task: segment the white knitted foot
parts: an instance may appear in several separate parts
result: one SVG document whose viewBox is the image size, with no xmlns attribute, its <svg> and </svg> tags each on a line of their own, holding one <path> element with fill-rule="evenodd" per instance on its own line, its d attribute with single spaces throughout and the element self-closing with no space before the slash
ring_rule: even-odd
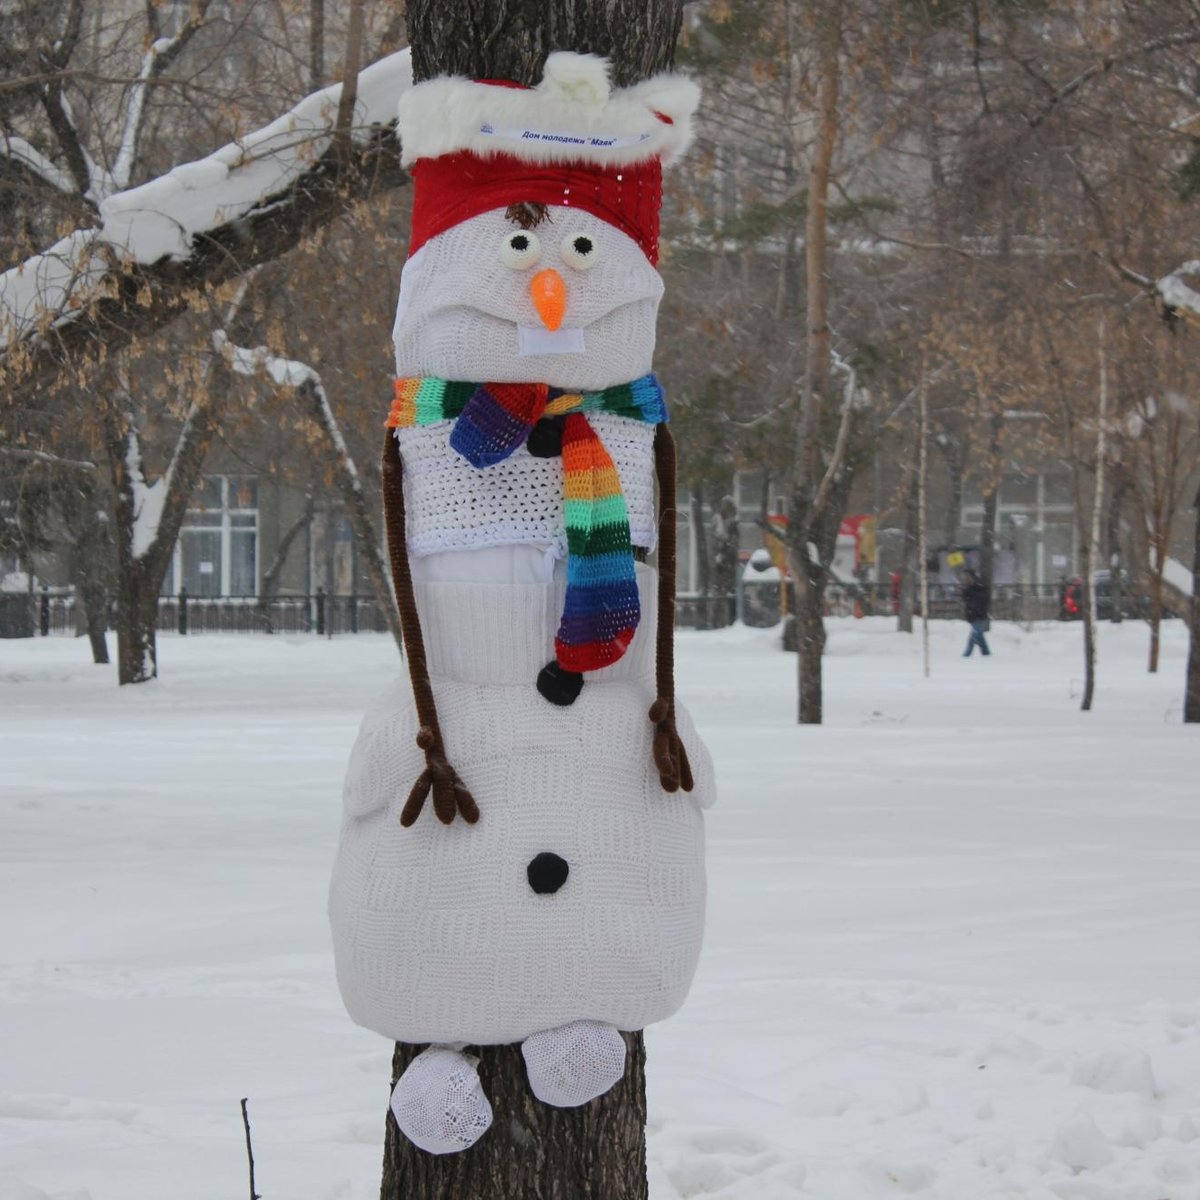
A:
<svg viewBox="0 0 1200 1200">
<path fill-rule="evenodd" d="M 490 1127 L 493 1117 L 491 1105 L 483 1093 L 477 1071 L 477 1059 L 444 1046 L 431 1046 L 414 1059 L 397 1082 L 391 1097 L 391 1110 L 402 1133 L 419 1148 L 433 1154 L 461 1152 L 472 1146 Z"/>
<path fill-rule="evenodd" d="M 561 1027 L 533 1034 L 522 1043 L 531 1090 L 541 1102 L 560 1107 L 578 1107 L 605 1093 L 621 1079 L 624 1073 L 626 1049 L 623 1038 L 615 1027 L 594 1021 L 577 1021 Z"/>
</svg>

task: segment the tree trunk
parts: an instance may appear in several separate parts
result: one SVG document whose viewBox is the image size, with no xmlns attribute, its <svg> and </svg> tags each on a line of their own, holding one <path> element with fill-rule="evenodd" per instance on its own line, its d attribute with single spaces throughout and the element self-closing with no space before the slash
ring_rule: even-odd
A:
<svg viewBox="0 0 1200 1200">
<path fill-rule="evenodd" d="M 611 59 L 613 83 L 628 85 L 671 67 L 682 20 L 682 0 L 605 0 L 595 3 L 547 3 L 536 0 L 408 0 L 407 13 L 415 82 L 442 74 L 509 80 L 532 86 L 540 81 L 545 57 L 556 48 L 597 54 Z"/>
<path fill-rule="evenodd" d="M 291 548 L 299 534 L 308 529 L 313 519 L 315 507 L 314 497 L 311 493 L 306 496 L 304 507 L 301 512 L 285 532 L 279 542 L 274 559 L 262 575 L 256 608 L 260 625 L 264 632 L 273 633 L 274 629 L 270 611 L 270 603 L 276 592 L 279 579 L 287 560 Z"/>
<path fill-rule="evenodd" d="M 984 496 L 983 510 L 980 534 L 980 578 L 984 587 L 991 591 L 993 584 L 999 492 L 998 487 L 993 486 Z"/>
<path fill-rule="evenodd" d="M 811 546 L 830 506 L 829 492 L 820 502 L 824 481 L 818 479 L 821 451 L 822 418 L 829 388 L 831 353 L 829 321 L 828 240 L 828 194 L 839 125 L 841 3 L 833 0 L 820 8 L 816 31 L 818 66 L 817 131 L 810 164 L 805 242 L 806 286 L 806 357 L 798 445 L 796 451 L 794 499 L 789 522 L 789 556 L 795 581 L 797 646 L 798 720 L 801 724 L 820 724 L 823 718 L 822 658 L 826 639 L 823 618 L 824 589 L 829 575 L 823 563 L 814 560 Z"/>
<path fill-rule="evenodd" d="M 155 627 L 159 592 L 186 516 L 188 503 L 201 477 L 204 462 L 231 392 L 232 374 L 215 354 L 200 381 L 192 390 L 194 396 L 169 463 L 158 483 L 164 493 L 154 526 L 137 530 L 139 487 L 145 488 L 145 470 L 135 416 L 119 358 L 113 364 L 103 407 L 107 450 L 114 484 L 118 575 L 118 675 L 120 684 L 146 682 L 157 675 Z M 245 277 L 224 318 L 227 332 L 244 341 L 254 326 L 254 313 L 247 301 L 253 275 Z M 266 290 L 277 276 L 267 267 L 259 278 L 259 290 Z"/>
<path fill-rule="evenodd" d="M 823 616 L 824 594 L 828 574 L 821 565 L 808 561 L 807 557 L 793 556 L 792 572 L 795 583 L 796 610 L 795 615 L 798 658 L 798 723 L 803 724 L 821 724 L 823 719 L 823 655 L 827 637 Z"/>
<path fill-rule="evenodd" d="M 1163 576 L 1165 568 L 1166 548 L 1158 536 L 1152 542 L 1153 560 L 1151 574 L 1151 608 L 1149 620 L 1150 632 L 1150 640 L 1148 662 L 1148 673 L 1157 673 L 1159 667 L 1161 628 L 1163 612 Z"/>
<path fill-rule="evenodd" d="M 530 1093 L 518 1046 L 481 1047 L 479 1071 L 495 1115 L 492 1129 L 473 1147 L 460 1155 L 430 1156 L 400 1135 L 389 1112 L 380 1200 L 646 1200 L 648 1189 L 645 1165 L 645 1052 L 641 1031 L 626 1035 L 628 1061 L 624 1079 L 607 1094 L 577 1109 L 556 1109 L 538 1103 Z M 528 0 L 408 0 L 407 13 L 416 81 L 444 73 L 536 84 L 548 52 L 562 48 L 610 57 L 615 84 L 631 83 L 671 66 L 682 19 L 682 0 L 607 0 L 602 4 L 548 4 Z M 420 1047 L 396 1045 L 393 1077 L 398 1076 Z"/>
<path fill-rule="evenodd" d="M 1194 501 L 1195 523 L 1193 552 L 1192 597 L 1190 609 L 1189 652 L 1187 668 L 1184 721 L 1188 723 L 1200 723 L 1200 490 Z"/>
<path fill-rule="evenodd" d="M 80 528 L 74 556 L 74 578 L 77 596 L 82 605 L 84 627 L 89 638 L 94 664 L 106 665 L 110 662 L 106 636 L 108 621 L 108 593 L 105 582 L 108 541 L 108 525 L 106 515 L 97 508 L 90 488 L 85 499 L 90 515 Z"/>
<path fill-rule="evenodd" d="M 645 1055 L 642 1034 L 625 1034 L 627 1062 L 625 1077 L 606 1094 L 579 1109 L 559 1109 L 538 1102 L 530 1092 L 519 1045 L 483 1048 L 479 1069 L 482 1086 L 494 1110 L 493 1126 L 475 1146 L 463 1153 L 438 1156 L 418 1151 L 400 1133 L 389 1111 L 387 1122 L 381 1200 L 501 1200 L 644 1200 L 648 1195 L 645 1148 Z M 396 1045 L 393 1063 L 393 1082 L 424 1046 Z"/>
<path fill-rule="evenodd" d="M 1081 710 L 1091 710 L 1095 681 L 1096 636 L 1096 601 L 1094 575 L 1099 550 L 1101 515 L 1103 509 L 1105 481 L 1108 388 L 1107 384 L 1106 339 L 1106 323 L 1102 315 L 1099 323 L 1097 347 L 1099 364 L 1099 388 L 1094 490 L 1090 526 L 1084 541 L 1086 547 L 1084 581 L 1085 663 L 1085 689 Z"/>
<path fill-rule="evenodd" d="M 1003 422 L 1002 413 L 994 410 L 989 419 L 989 436 L 987 469 L 990 474 L 988 486 L 983 495 L 983 511 L 980 538 L 980 580 L 989 593 L 993 589 L 999 492 L 1002 471 L 1000 462 Z"/>
<path fill-rule="evenodd" d="M 310 0 L 310 25 L 309 52 L 310 90 L 315 91 L 323 87 L 325 70 L 324 59 L 325 27 L 325 17 L 324 0 Z"/>
<path fill-rule="evenodd" d="M 1110 568 L 1110 622 L 1122 624 L 1124 616 L 1124 557 L 1121 552 L 1121 539 L 1120 520 L 1124 497 L 1128 486 L 1124 465 L 1118 455 L 1114 467 L 1112 485 L 1107 506 L 1106 533 L 1107 560 Z"/>
<path fill-rule="evenodd" d="M 899 600 L 897 618 L 897 631 L 912 634 L 918 567 L 918 500 L 916 474 L 915 469 L 910 466 L 905 509 L 905 518 Z"/>
<path fill-rule="evenodd" d="M 1096 643 L 1094 586 L 1094 563 L 1090 539 L 1086 537 L 1081 540 L 1081 560 L 1083 581 L 1082 614 L 1084 631 L 1085 679 L 1081 710 L 1090 711 L 1093 703 L 1095 687 Z"/>
<path fill-rule="evenodd" d="M 149 681 L 157 677 L 156 636 L 157 603 L 159 580 L 151 581 L 143 565 L 130 561 L 128 554 L 119 551 L 119 576 L 117 604 L 118 680 L 122 685 Z"/>
<path fill-rule="evenodd" d="M 707 531 L 703 516 L 704 504 L 703 486 L 699 484 L 690 489 L 690 510 L 691 522 L 694 533 L 698 573 L 699 609 L 697 627 L 703 629 L 709 629 L 714 627 L 711 560 L 709 554 Z"/>
</svg>

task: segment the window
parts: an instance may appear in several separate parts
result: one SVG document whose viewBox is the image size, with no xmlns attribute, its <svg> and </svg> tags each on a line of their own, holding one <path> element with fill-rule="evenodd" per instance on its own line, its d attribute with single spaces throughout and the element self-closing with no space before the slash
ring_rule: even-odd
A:
<svg viewBox="0 0 1200 1200">
<path fill-rule="evenodd" d="M 193 597 L 252 596 L 257 594 L 258 568 L 258 524 L 257 481 L 253 476 L 205 476 L 194 493 L 176 547 L 172 566 L 163 583 L 164 593 L 174 593 L 181 586 Z"/>
</svg>

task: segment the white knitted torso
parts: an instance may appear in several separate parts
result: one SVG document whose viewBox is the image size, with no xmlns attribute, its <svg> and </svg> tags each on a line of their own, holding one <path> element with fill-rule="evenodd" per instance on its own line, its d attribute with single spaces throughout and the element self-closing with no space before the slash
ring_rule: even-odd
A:
<svg viewBox="0 0 1200 1200">
<path fill-rule="evenodd" d="M 401 828 L 398 813 L 425 763 L 414 742 L 417 723 L 407 682 L 397 683 L 364 719 L 346 779 L 344 825 L 330 900 L 338 978 L 347 1008 L 356 1021 L 397 1041 L 507 1043 L 577 1020 L 596 1020 L 633 1030 L 671 1015 L 685 998 L 701 947 L 705 888 L 702 809 L 715 799 L 711 762 L 682 708 L 678 720 L 696 776 L 695 792 L 665 794 L 653 766 L 648 708 L 653 696 L 655 572 L 639 566 L 644 620 L 624 659 L 589 678 L 578 700 L 568 709 L 546 704 L 531 683 L 549 657 L 563 599 L 562 585 L 421 584 L 417 588 L 433 685 L 450 760 L 480 804 L 479 823 L 442 826 L 428 806 L 412 828 Z M 553 895 L 534 894 L 525 875 L 529 861 L 547 850 L 570 863 L 568 881 Z"/>
<path fill-rule="evenodd" d="M 553 548 L 558 558 L 565 556 L 562 458 L 536 458 L 522 445 L 505 461 L 479 470 L 449 446 L 453 420 L 396 430 L 404 467 L 406 522 L 409 553 L 415 558 L 443 552 L 476 549 L 486 546 L 527 544 Z M 632 544 L 652 550 L 656 539 L 653 425 L 612 414 L 589 414 L 588 420 L 615 463 L 629 515 Z"/>
</svg>

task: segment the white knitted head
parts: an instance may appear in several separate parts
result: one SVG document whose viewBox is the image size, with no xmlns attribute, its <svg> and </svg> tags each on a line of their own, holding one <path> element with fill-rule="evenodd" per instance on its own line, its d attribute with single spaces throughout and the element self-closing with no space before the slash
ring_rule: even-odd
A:
<svg viewBox="0 0 1200 1200">
<path fill-rule="evenodd" d="M 575 209 L 551 210 L 549 218 L 531 230 L 523 230 L 498 209 L 472 218 L 431 239 L 405 264 L 393 336 L 398 377 L 425 375 L 462 380 L 500 382 L 539 381 L 553 386 L 598 390 L 638 378 L 651 370 L 657 310 L 663 287 L 661 278 L 631 237 L 589 213 Z M 560 329 L 551 332 L 540 319 L 529 290 L 532 276 L 552 267 L 565 282 L 566 308 Z M 514 239 L 525 248 L 514 254 Z M 577 245 L 590 247 L 582 256 Z"/>
</svg>

